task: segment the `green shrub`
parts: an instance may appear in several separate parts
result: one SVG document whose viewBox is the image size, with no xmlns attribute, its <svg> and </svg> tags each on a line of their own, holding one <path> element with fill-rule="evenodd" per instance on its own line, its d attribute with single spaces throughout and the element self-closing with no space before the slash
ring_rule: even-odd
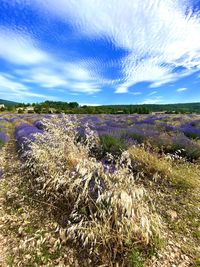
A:
<svg viewBox="0 0 200 267">
<path fill-rule="evenodd" d="M 23 114 L 24 112 L 24 110 L 22 109 L 18 109 L 17 113 L 18 111 L 18 114 Z"/>
<path fill-rule="evenodd" d="M 193 266 L 194 267 L 200 267 L 200 254 L 199 254 L 194 261 Z"/>
<path fill-rule="evenodd" d="M 200 242 L 200 230 L 196 230 L 198 231 L 195 231 L 194 235 Z"/>
<path fill-rule="evenodd" d="M 129 258 L 129 267 L 144 267 L 144 260 L 142 256 L 141 257 L 141 253 L 137 250 L 133 250 L 130 255 Z"/>
<path fill-rule="evenodd" d="M 121 150 L 125 150 L 126 147 L 122 140 L 118 138 L 109 135 L 105 135 L 100 137 L 100 140 L 102 147 L 104 155 L 106 153 L 110 153 L 116 155 L 114 154 L 119 154 L 123 151 Z"/>
</svg>

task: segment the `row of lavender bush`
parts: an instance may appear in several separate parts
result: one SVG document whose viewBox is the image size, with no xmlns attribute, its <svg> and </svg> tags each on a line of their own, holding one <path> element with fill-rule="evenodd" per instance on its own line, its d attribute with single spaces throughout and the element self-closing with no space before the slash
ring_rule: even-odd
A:
<svg viewBox="0 0 200 267">
<path fill-rule="evenodd" d="M 99 134 L 100 137 L 110 136 L 117 141 L 119 147 L 127 147 L 134 144 L 149 142 L 152 146 L 157 147 L 163 151 L 173 153 L 177 150 L 182 149 L 183 156 L 185 156 L 191 159 L 196 159 L 200 157 L 200 147 L 197 142 L 200 138 L 200 120 L 198 115 L 185 115 L 181 116 L 173 115 L 87 115 L 77 116 L 81 124 L 89 123 L 90 127 Z M 29 121 L 36 127 L 31 129 L 32 125 L 21 127 L 23 128 L 27 128 L 27 133 L 29 136 L 29 131 L 43 130 L 42 118 L 47 117 L 51 118 L 51 115 L 28 115 L 24 114 L 19 117 Z M 55 117 L 60 117 L 60 115 L 52 115 Z M 15 121 L 15 118 L 10 119 Z"/>
<path fill-rule="evenodd" d="M 155 147 L 156 147 L 165 152 L 173 153 L 181 149 L 182 151 L 182 155 L 190 159 L 196 159 L 200 157 L 200 147 L 197 142 L 200 138 L 200 121 L 198 116 L 189 115 L 180 117 L 170 116 L 162 115 L 164 116 L 152 115 L 145 116 L 139 115 L 101 115 L 97 116 L 92 115 L 88 116 L 80 116 L 79 120 L 81 124 L 89 123 L 90 127 L 95 131 L 96 131 L 103 141 L 112 143 L 106 146 L 116 146 L 120 149 L 124 147 L 126 148 L 132 145 L 140 143 L 148 143 Z M 36 120 L 33 125 L 41 130 L 44 128 L 41 120 Z M 113 151 L 117 151 L 114 147 Z M 105 138 L 107 135 L 107 141 Z"/>
<path fill-rule="evenodd" d="M 8 122 L 4 117 L 0 117 L 0 147 L 6 143 L 9 139 L 9 137 L 7 133 Z"/>
<path fill-rule="evenodd" d="M 8 132 L 9 122 L 2 116 L 0 116 L 0 178 L 2 178 L 4 174 L 4 166 L 3 168 L 4 162 L 4 155 L 1 150 L 4 145 L 5 145 L 7 141 L 8 143 L 9 137 Z"/>
<path fill-rule="evenodd" d="M 24 151 L 25 153 L 29 148 L 29 143 L 30 141 L 34 141 L 35 137 L 34 135 L 37 133 L 42 133 L 42 130 L 41 130 L 34 126 L 27 123 L 23 123 L 15 127 L 15 137 L 17 144 L 17 148 L 22 152 L 22 156 Z"/>
</svg>

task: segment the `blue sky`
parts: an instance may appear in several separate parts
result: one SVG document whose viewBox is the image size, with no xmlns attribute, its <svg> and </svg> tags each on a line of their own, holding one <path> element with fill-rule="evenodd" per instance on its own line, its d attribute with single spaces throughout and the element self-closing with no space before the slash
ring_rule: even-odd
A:
<svg viewBox="0 0 200 267">
<path fill-rule="evenodd" d="M 1 0 L 0 7 L 0 98 L 22 102 L 40 102 L 46 100 L 76 101 L 82 104 L 98 105 L 105 104 L 122 104 L 200 102 L 200 1 L 184 0 L 82 0 Z"/>
</svg>

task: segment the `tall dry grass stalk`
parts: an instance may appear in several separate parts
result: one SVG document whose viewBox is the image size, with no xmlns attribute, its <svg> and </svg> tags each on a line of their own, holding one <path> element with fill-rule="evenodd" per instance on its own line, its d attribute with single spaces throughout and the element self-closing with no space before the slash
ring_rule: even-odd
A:
<svg viewBox="0 0 200 267">
<path fill-rule="evenodd" d="M 120 158 L 112 169 L 91 156 L 90 150 L 98 144 L 98 138 L 90 128 L 86 126 L 86 137 L 83 141 L 79 141 L 78 135 L 76 130 L 77 126 L 77 121 L 66 116 L 59 119 L 44 120 L 45 128 L 44 134 L 36 134 L 36 140 L 30 143 L 30 150 L 25 153 L 26 158 L 24 166 L 32 180 L 38 194 L 45 196 L 49 203 L 58 203 L 68 209 L 68 215 L 65 224 L 60 232 L 63 241 L 68 240 L 79 243 L 95 255 L 100 255 L 111 262 L 117 261 L 118 256 L 129 252 L 136 247 L 145 246 L 151 244 L 155 236 L 159 234 L 160 221 L 154 210 L 148 197 L 148 192 L 141 186 L 135 184 L 135 180 L 131 170 L 131 161 L 128 152 L 123 152 Z M 62 200 L 61 204 L 58 200 Z"/>
</svg>

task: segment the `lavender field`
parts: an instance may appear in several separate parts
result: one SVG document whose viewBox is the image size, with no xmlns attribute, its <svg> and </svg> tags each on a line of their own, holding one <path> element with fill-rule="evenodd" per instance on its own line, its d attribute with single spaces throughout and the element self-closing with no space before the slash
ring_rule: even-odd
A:
<svg viewBox="0 0 200 267">
<path fill-rule="evenodd" d="M 84 125 L 88 123 L 89 127 L 101 138 L 107 136 L 113 137 L 113 142 L 118 141 L 123 146 L 127 148 L 132 145 L 137 145 L 142 143 L 149 144 L 153 148 L 157 148 L 161 151 L 166 152 L 173 153 L 179 150 L 182 155 L 191 160 L 199 158 L 200 148 L 199 142 L 200 136 L 200 115 L 196 115 L 191 115 L 95 115 L 69 115 L 72 120 L 76 119 L 81 125 L 79 128 L 84 127 Z M 7 130 L 9 127 L 13 127 L 17 130 L 18 128 L 23 129 L 23 136 L 28 138 L 35 132 L 37 132 L 43 129 L 42 119 L 48 119 L 60 117 L 64 115 L 30 115 L 26 114 L 22 115 L 15 114 L 13 115 L 1 115 L 0 120 L 1 125 L 0 126 L 0 142 L 5 143 L 8 139 Z M 21 142 L 18 139 L 17 137 L 17 142 Z"/>
<path fill-rule="evenodd" d="M 140 115 L 72 115 L 0 114 L 0 147 L 1 211 L 1 236 L 9 248 L 5 251 L 7 266 L 180 266 L 199 266 L 200 240 L 199 192 L 200 176 L 200 115 L 191 114 L 179 115 L 158 114 Z"/>
</svg>

